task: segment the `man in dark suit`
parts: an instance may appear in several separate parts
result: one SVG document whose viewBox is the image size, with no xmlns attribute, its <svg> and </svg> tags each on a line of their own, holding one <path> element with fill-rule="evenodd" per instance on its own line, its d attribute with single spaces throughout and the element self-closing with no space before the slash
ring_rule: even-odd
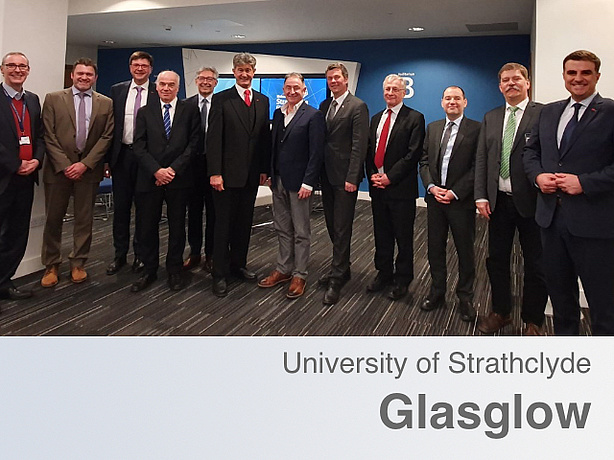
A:
<svg viewBox="0 0 614 460">
<path fill-rule="evenodd" d="M 213 96 L 207 139 L 207 164 L 210 183 L 214 190 L 214 204 L 216 215 L 214 235 L 213 273 L 214 281 L 212 288 L 214 294 L 220 297 L 227 295 L 227 277 L 232 274 L 240 279 L 255 280 L 257 274 L 247 269 L 246 264 L 255 202 L 259 185 L 263 185 L 267 179 L 270 166 L 271 134 L 269 127 L 269 101 L 266 96 L 252 89 L 251 84 L 256 68 L 256 60 L 251 54 L 241 53 L 233 57 L 233 73 L 236 79 L 236 85 Z"/>
<path fill-rule="evenodd" d="M 169 70 L 158 74 L 156 84 L 159 100 L 152 100 L 138 112 L 134 144 L 134 153 L 138 161 L 138 169 L 136 185 L 136 216 L 141 257 L 145 266 L 142 276 L 131 286 L 132 293 L 143 290 L 156 280 L 159 263 L 159 224 L 162 213 L 163 202 L 166 202 L 166 209 L 169 231 L 166 265 L 170 290 L 176 291 L 183 288 L 183 280 L 181 276 L 183 251 L 185 246 L 185 215 L 189 189 L 192 185 L 191 158 L 196 150 L 199 138 L 200 116 L 196 106 L 177 99 L 180 82 L 179 74 Z"/>
<path fill-rule="evenodd" d="M 202 67 L 197 73 L 195 80 L 199 93 L 189 98 L 185 102 L 196 105 L 201 115 L 201 128 L 197 151 L 193 159 L 192 170 L 194 178 L 193 187 L 188 202 L 188 241 L 190 248 L 190 256 L 184 261 L 183 270 L 191 270 L 201 263 L 201 250 L 203 243 L 203 208 L 206 208 L 205 239 L 205 262 L 202 268 L 211 274 L 213 267 L 212 259 L 213 250 L 215 215 L 213 200 L 213 190 L 209 182 L 209 177 L 207 173 L 206 156 L 206 135 L 208 128 L 208 122 L 213 93 L 218 81 L 218 71 L 212 67 Z"/>
<path fill-rule="evenodd" d="M 524 161 L 529 180 L 539 186 L 536 219 L 541 228 L 547 285 L 554 309 L 554 330 L 556 335 L 578 335 L 580 313 L 578 276 L 582 282 L 590 310 L 592 333 L 596 335 L 614 335 L 614 101 L 601 97 L 595 89 L 600 76 L 600 59 L 592 52 L 581 50 L 570 54 L 563 60 L 563 75 L 565 86 L 572 97 L 565 100 L 549 104 L 544 107 L 525 149 Z"/>
<path fill-rule="evenodd" d="M 110 96 L 113 101 L 114 118 L 115 122 L 114 127 L 113 144 L 107 155 L 107 162 L 111 169 L 114 204 L 113 227 L 113 242 L 115 249 L 114 261 L 107 267 L 107 275 L 116 274 L 127 262 L 127 256 L 130 240 L 130 224 L 132 205 L 134 200 L 136 179 L 138 167 L 137 160 L 133 152 L 134 130 L 136 123 L 136 114 L 138 110 L 149 102 L 159 100 L 154 84 L 149 81 L 153 66 L 153 58 L 149 53 L 142 51 L 136 51 L 129 57 L 129 69 L 133 80 L 118 83 L 112 86 Z M 134 261 L 132 267 L 134 272 L 140 271 L 144 266 L 139 257 L 138 239 L 135 232 L 133 239 Z"/>
<path fill-rule="evenodd" d="M 10 52 L 3 57 L 0 69 L 4 78 L 2 85 L 3 94 L 0 95 L 0 298 L 17 300 L 31 297 L 31 291 L 21 290 L 15 287 L 11 279 L 14 275 L 25 253 L 28 239 L 35 181 L 38 185 L 38 170 L 42 163 L 45 149 L 39 99 L 37 95 L 23 89 L 23 85 L 29 74 L 30 69 L 27 57 L 22 52 Z"/>
<path fill-rule="evenodd" d="M 292 299 L 302 296 L 305 291 L 308 261 L 310 256 L 311 236 L 310 216 L 312 207 L 312 193 L 319 180 L 323 159 L 326 128 L 323 113 L 310 106 L 303 100 L 306 90 L 303 76 L 298 73 L 291 73 L 286 76 L 283 89 L 287 103 L 274 113 L 272 135 L 272 154 L 270 172 L 270 185 L 272 190 L 274 223 L 279 242 L 279 249 L 276 268 L 270 275 L 259 282 L 260 287 L 269 288 L 284 282 L 291 281 L 286 297 Z"/>
<path fill-rule="evenodd" d="M 92 238 L 93 208 L 99 185 L 104 173 L 104 157 L 111 144 L 113 131 L 113 109 L 111 99 L 92 90 L 97 77 L 97 66 L 91 59 L 81 58 L 74 64 L 72 73 L 73 87 L 64 90 L 47 94 L 42 112 L 47 153 L 43 167 L 43 179 L 45 186 L 45 198 L 46 220 L 43 235 L 41 261 L 47 267 L 40 284 L 44 287 L 52 287 L 58 283 L 58 271 L 61 260 L 61 244 L 63 220 L 68 207 L 69 199 L 73 196 L 74 212 L 73 249 L 69 255 L 72 283 L 84 282 L 88 275 L 84 268 L 88 256 Z"/>
<path fill-rule="evenodd" d="M 350 247 L 354 214 L 359 185 L 364 175 L 364 163 L 368 146 L 369 126 L 368 108 L 364 102 L 350 93 L 348 89 L 349 75 L 346 67 L 341 63 L 332 63 L 326 70 L 327 83 L 332 95 L 321 104 L 320 109 L 325 115 L 327 127 L 324 167 L 321 178 L 322 196 L 326 225 L 333 247 L 333 252 L 330 271 L 319 279 L 319 284 L 327 287 L 323 300 L 324 305 L 332 305 L 338 301 L 342 285 L 350 279 Z"/>
<path fill-rule="evenodd" d="M 464 116 L 467 100 L 463 89 L 457 86 L 450 86 L 444 90 L 441 104 L 447 118 L 430 123 L 427 128 L 422 157 L 420 161 L 420 172 L 423 183 L 426 188 L 428 249 L 428 256 L 432 282 L 429 294 L 421 307 L 426 312 L 445 305 L 447 271 L 446 266 L 446 249 L 449 230 L 451 230 L 459 261 L 459 279 L 456 291 L 459 301 L 459 313 L 462 321 L 472 321 L 475 317 L 473 302 L 475 271 L 474 246 L 475 236 L 475 205 L 473 197 L 475 170 L 475 157 L 480 127 L 480 123 Z"/>
<path fill-rule="evenodd" d="M 518 229 L 524 264 L 522 311 L 521 316 L 526 325 L 524 335 L 541 335 L 547 296 L 542 265 L 542 249 L 538 227 L 535 221 L 535 212 L 537 189 L 528 179 L 523 169 L 522 152 L 532 127 L 538 118 L 542 105 L 530 101 L 528 95 L 530 84 L 527 69 L 519 63 L 507 63 L 499 70 L 499 88 L 507 104 L 486 113 L 481 128 L 476 156 L 474 197 L 479 214 L 489 221 L 489 251 L 487 266 L 492 292 L 492 311 L 478 322 L 478 329 L 485 334 L 495 333 L 511 322 L 511 311 L 512 307 L 510 261 L 515 233 Z"/>
<path fill-rule="evenodd" d="M 387 108 L 374 116 L 371 122 L 366 168 L 369 181 L 375 240 L 375 267 L 378 272 L 374 280 L 367 287 L 367 292 L 376 292 L 387 289 L 387 296 L 395 301 L 406 295 L 409 285 L 414 278 L 413 263 L 413 228 L 418 194 L 417 167 L 422 151 L 425 134 L 425 125 L 424 116 L 419 112 L 404 105 L 403 101 L 406 93 L 406 81 L 398 75 L 390 74 L 383 81 L 383 95 Z M 397 256 L 395 261 L 395 241 L 397 248 Z"/>
</svg>

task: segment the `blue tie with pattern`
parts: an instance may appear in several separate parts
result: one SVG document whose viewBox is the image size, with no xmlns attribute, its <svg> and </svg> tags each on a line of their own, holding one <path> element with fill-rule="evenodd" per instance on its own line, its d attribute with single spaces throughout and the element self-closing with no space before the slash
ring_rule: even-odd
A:
<svg viewBox="0 0 614 460">
<path fill-rule="evenodd" d="M 171 126 L 170 114 L 169 109 L 171 108 L 171 104 L 164 104 L 164 111 L 163 118 L 165 131 L 167 139 L 170 138 Z"/>
</svg>

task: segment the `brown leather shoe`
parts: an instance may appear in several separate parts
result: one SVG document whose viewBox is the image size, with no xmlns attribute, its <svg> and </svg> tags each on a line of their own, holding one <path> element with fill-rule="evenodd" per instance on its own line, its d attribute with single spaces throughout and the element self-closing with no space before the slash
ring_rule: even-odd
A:
<svg viewBox="0 0 614 460">
<path fill-rule="evenodd" d="M 305 290 L 306 285 L 306 281 L 300 277 L 294 276 L 289 287 L 286 297 L 290 299 L 294 299 L 299 297 L 303 295 Z"/>
<path fill-rule="evenodd" d="M 264 288 L 270 288 L 282 283 L 289 281 L 293 278 L 290 274 L 284 274 L 278 271 L 279 270 L 274 270 L 269 276 L 263 279 L 258 282 L 258 286 Z"/>
<path fill-rule="evenodd" d="M 523 336 L 543 336 L 544 334 L 541 329 L 540 327 L 533 323 L 527 323 L 526 326 L 523 331 Z"/>
<path fill-rule="evenodd" d="M 87 278 L 88 277 L 87 273 L 84 268 L 80 266 L 76 266 L 71 269 L 71 281 L 74 283 L 78 284 L 84 282 Z"/>
<path fill-rule="evenodd" d="M 47 288 L 55 286 L 58 282 L 58 265 L 51 265 L 46 267 L 46 270 L 41 280 L 41 286 Z"/>
<path fill-rule="evenodd" d="M 184 261 L 183 266 L 183 270 L 191 270 L 195 268 L 200 264 L 201 260 L 201 255 L 191 255 Z"/>
<path fill-rule="evenodd" d="M 493 334 L 512 322 L 511 318 L 508 316 L 505 317 L 492 311 L 485 317 L 481 317 L 479 321 L 477 327 L 479 331 L 485 334 Z"/>
</svg>

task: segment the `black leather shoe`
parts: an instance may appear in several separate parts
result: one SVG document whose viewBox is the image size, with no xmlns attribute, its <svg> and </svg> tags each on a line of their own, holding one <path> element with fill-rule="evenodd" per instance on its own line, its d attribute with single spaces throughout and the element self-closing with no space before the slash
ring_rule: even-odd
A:
<svg viewBox="0 0 614 460">
<path fill-rule="evenodd" d="M 400 284 L 402 283 L 395 282 L 390 290 L 387 294 L 387 297 L 393 300 L 398 300 L 402 298 L 407 294 L 408 290 L 408 286 L 405 284 Z"/>
<path fill-rule="evenodd" d="M 427 297 L 424 301 L 420 307 L 423 311 L 431 311 L 436 309 L 445 307 L 445 298 L 441 297 L 433 298 Z"/>
<path fill-rule="evenodd" d="M 318 284 L 323 287 L 328 287 L 330 281 L 332 277 L 332 272 L 330 271 L 318 278 Z M 351 271 L 348 269 L 343 275 L 340 279 L 341 283 L 341 285 L 343 285 L 348 282 L 351 278 Z"/>
<path fill-rule="evenodd" d="M 323 305 L 333 305 L 339 300 L 342 283 L 340 280 L 331 278 L 329 282 L 328 287 L 323 298 Z"/>
<path fill-rule="evenodd" d="M 28 290 L 21 290 L 17 288 L 13 287 L 8 288 L 0 291 L 0 298 L 2 299 L 19 300 L 23 300 L 32 297 L 32 291 Z"/>
<path fill-rule="evenodd" d="M 179 273 L 175 273 L 177 274 L 173 274 L 169 275 L 168 279 L 168 283 L 169 287 L 172 291 L 178 291 L 182 289 L 183 289 L 184 285 L 183 279 Z"/>
<path fill-rule="evenodd" d="M 391 277 L 383 275 L 380 271 L 373 281 L 366 288 L 367 292 L 378 292 L 383 290 L 386 286 L 390 285 L 393 281 Z"/>
<path fill-rule="evenodd" d="M 256 274 L 256 273 L 251 271 L 244 267 L 240 267 L 242 268 L 237 268 L 231 269 L 231 273 L 236 277 L 244 280 L 251 281 L 256 280 L 257 275 Z"/>
<path fill-rule="evenodd" d="M 224 278 L 215 278 L 213 282 L 212 289 L 213 294 L 217 296 L 218 297 L 224 297 L 228 294 L 226 279 Z"/>
<path fill-rule="evenodd" d="M 462 321 L 470 322 L 474 320 L 476 316 L 476 313 L 471 301 L 459 301 L 459 313 Z"/>
<path fill-rule="evenodd" d="M 135 258 L 132 267 L 132 272 L 137 273 L 142 271 L 145 267 L 144 263 L 141 260 L 137 258 Z"/>
<path fill-rule="evenodd" d="M 131 287 L 131 292 L 138 292 L 143 290 L 149 286 L 158 279 L 156 274 L 150 274 L 148 275 L 144 275 L 139 278 Z"/>
<path fill-rule="evenodd" d="M 115 258 L 111 264 L 107 267 L 106 272 L 107 275 L 113 275 L 119 272 L 122 267 L 126 265 L 127 262 L 126 257 L 118 257 L 120 258 Z"/>
</svg>

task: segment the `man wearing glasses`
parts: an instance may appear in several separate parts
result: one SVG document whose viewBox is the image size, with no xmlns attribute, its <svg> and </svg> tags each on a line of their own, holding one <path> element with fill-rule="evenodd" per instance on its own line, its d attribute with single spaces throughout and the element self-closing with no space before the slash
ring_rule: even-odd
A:
<svg viewBox="0 0 614 460">
<path fill-rule="evenodd" d="M 113 225 L 113 242 L 115 249 L 114 261 L 107 267 L 107 275 L 115 275 L 127 262 L 127 256 L 130 239 L 130 224 L 132 204 L 134 199 L 135 184 L 138 167 L 137 161 L 133 153 L 133 142 L 137 111 L 149 102 L 158 102 L 159 98 L 154 85 L 150 83 L 149 78 L 153 69 L 153 58 L 149 53 L 142 51 L 135 51 L 129 58 L 129 69 L 133 78 L 128 81 L 118 83 L 112 86 L 110 96 L 113 102 L 113 107 L 115 123 L 112 147 L 107 154 L 106 160 L 111 169 L 113 181 L 114 210 Z M 142 271 L 143 265 L 139 257 L 138 234 L 136 230 L 133 239 L 134 261 L 132 266 L 133 272 Z"/>
</svg>

